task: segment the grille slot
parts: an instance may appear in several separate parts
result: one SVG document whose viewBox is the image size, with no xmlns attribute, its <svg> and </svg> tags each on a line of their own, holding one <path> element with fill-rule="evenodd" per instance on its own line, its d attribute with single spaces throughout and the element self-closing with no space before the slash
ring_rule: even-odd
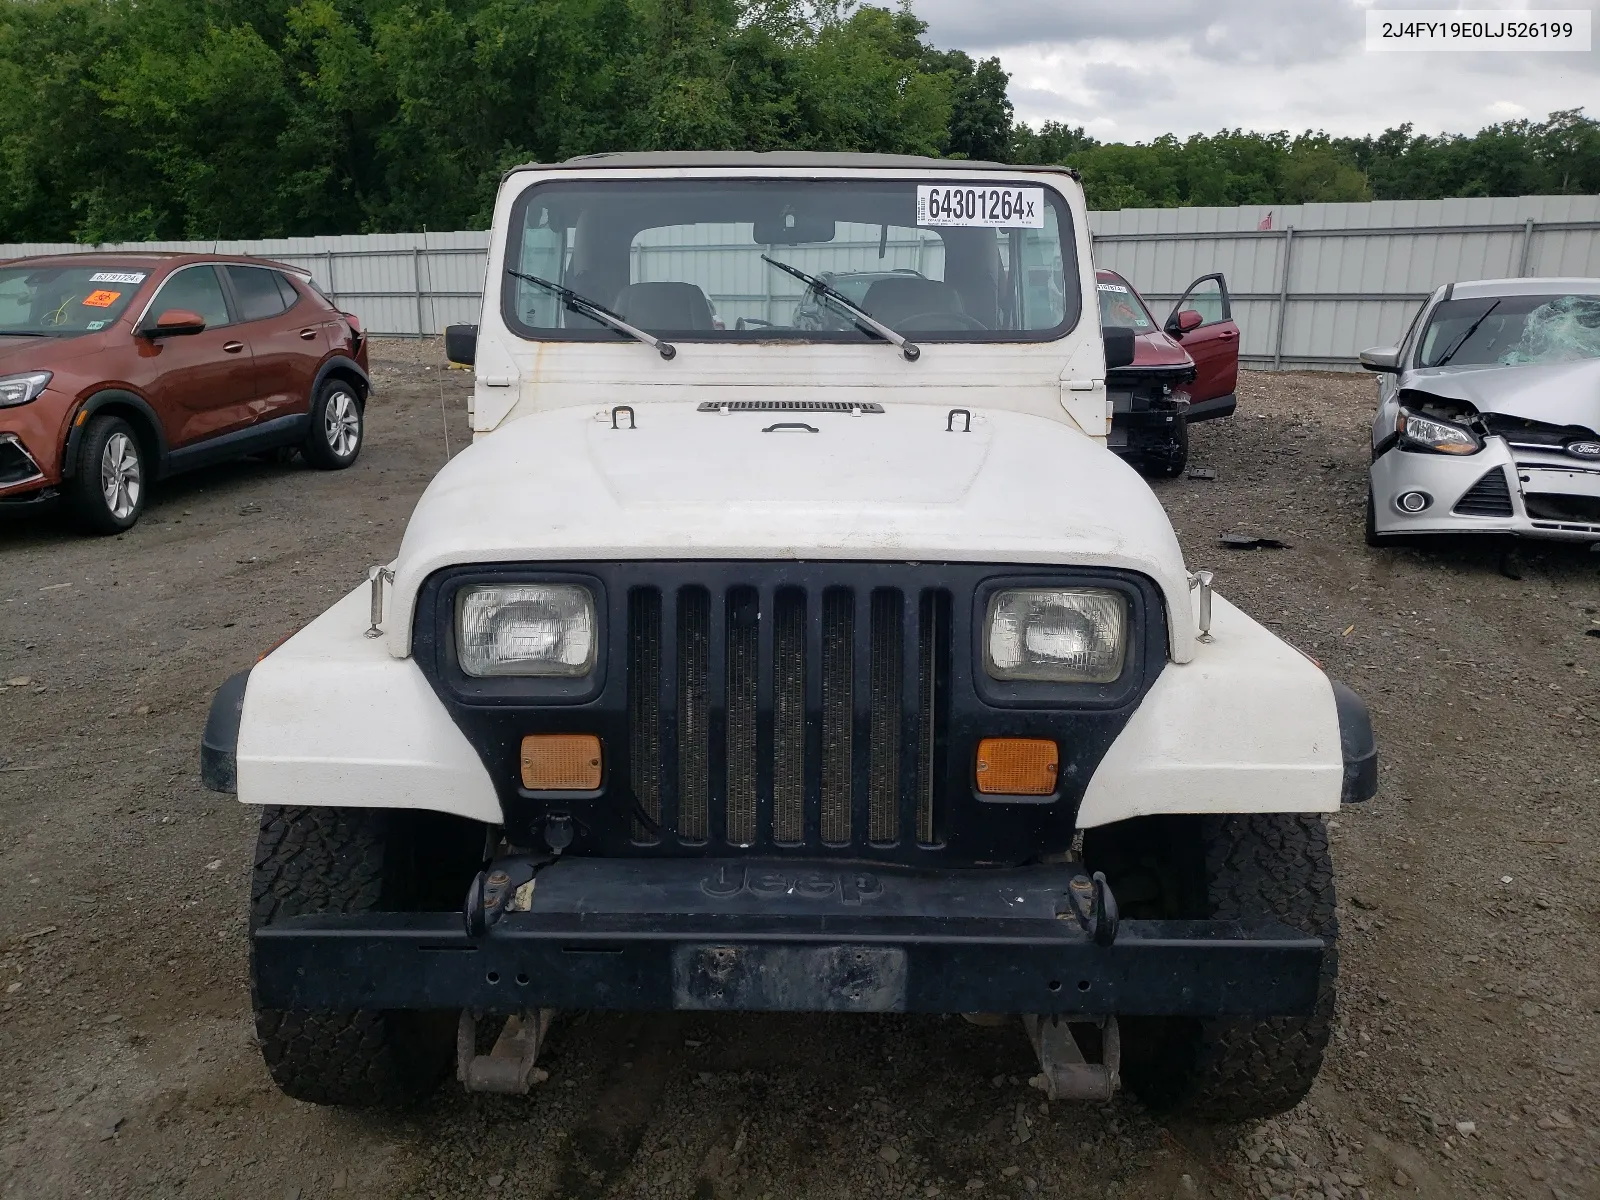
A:
<svg viewBox="0 0 1600 1200">
<path fill-rule="evenodd" d="M 678 597 L 677 644 L 678 784 L 676 828 L 685 842 L 704 842 L 708 838 L 710 730 L 710 708 L 707 684 L 710 642 L 710 615 L 709 594 L 703 587 L 682 588 Z"/>
<path fill-rule="evenodd" d="M 737 584 L 713 591 L 701 586 L 631 588 L 627 604 L 629 751 L 627 773 L 637 806 L 632 823 L 635 844 L 724 845 L 744 849 L 796 848 L 853 850 L 938 845 L 935 802 L 937 732 L 945 712 L 950 636 L 950 596 L 942 590 Z"/>
<path fill-rule="evenodd" d="M 740 401 L 703 402 L 698 405 L 697 411 L 705 413 L 728 412 L 848 413 L 881 414 L 884 410 L 881 404 L 872 402 L 816 401 L 738 400 Z"/>
<path fill-rule="evenodd" d="M 662 743 L 660 733 L 661 641 L 661 594 L 654 588 L 634 588 L 629 598 L 630 679 L 634 681 L 629 697 L 631 783 L 635 800 L 649 824 L 636 813 L 633 819 L 633 839 L 640 844 L 657 844 L 661 818 Z"/>
<path fill-rule="evenodd" d="M 853 677 L 854 605 L 852 592 L 842 588 L 830 588 L 823 593 L 822 620 L 822 682 L 821 838 L 825 845 L 848 845 L 851 831 L 851 785 L 853 750 Z"/>
<path fill-rule="evenodd" d="M 727 796 L 726 839 L 734 845 L 749 846 L 755 842 L 757 813 L 757 698 L 759 638 L 759 611 L 757 593 L 751 588 L 736 588 L 729 593 L 727 604 Z"/>
<path fill-rule="evenodd" d="M 880 588 L 871 594 L 871 645 L 869 675 L 870 721 L 869 809 L 868 840 L 875 845 L 895 844 L 899 838 L 899 803 L 901 779 L 901 706 L 900 691 L 903 680 L 901 594 L 897 591 Z"/>
<path fill-rule="evenodd" d="M 1454 513 L 1460 515 L 1494 517 L 1509 517 L 1514 515 L 1509 488 L 1503 469 L 1496 467 L 1488 472 L 1464 494 L 1454 507 Z"/>
<path fill-rule="evenodd" d="M 773 841 L 780 845 L 800 845 L 804 839 L 806 732 L 805 694 L 806 682 L 806 594 L 796 589 L 782 589 L 776 595 L 774 634 Z"/>
</svg>

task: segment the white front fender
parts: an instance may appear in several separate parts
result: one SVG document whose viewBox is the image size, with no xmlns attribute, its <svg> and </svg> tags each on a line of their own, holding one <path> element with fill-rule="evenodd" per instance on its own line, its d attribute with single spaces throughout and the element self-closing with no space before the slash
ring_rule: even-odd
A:
<svg viewBox="0 0 1600 1200">
<path fill-rule="evenodd" d="M 1080 804 L 1078 825 L 1085 829 L 1143 815 L 1180 813 L 1333 812 L 1340 806 L 1345 773 L 1339 717 L 1331 680 L 1309 659 L 1219 596 L 1212 597 L 1212 642 L 1198 644 L 1191 663 L 1169 663 L 1099 764 Z"/>
<path fill-rule="evenodd" d="M 503 816 L 496 792 L 480 758 L 451 719 L 413 659 L 392 657 L 381 640 L 364 637 L 369 613 L 369 588 L 362 584 L 257 664 L 250 673 L 243 701 L 237 747 L 237 796 L 247 804 L 428 809 L 498 825 Z"/>
</svg>

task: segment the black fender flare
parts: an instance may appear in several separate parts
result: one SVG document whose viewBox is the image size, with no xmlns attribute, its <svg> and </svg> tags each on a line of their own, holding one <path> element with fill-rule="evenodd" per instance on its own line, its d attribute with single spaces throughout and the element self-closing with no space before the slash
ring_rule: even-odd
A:
<svg viewBox="0 0 1600 1200">
<path fill-rule="evenodd" d="M 1343 763 L 1343 782 L 1341 792 L 1341 803 L 1362 802 L 1376 794 L 1378 783 L 1378 766 L 1376 742 L 1367 705 L 1351 688 L 1335 680 L 1330 680 L 1337 712 Z"/>
<path fill-rule="evenodd" d="M 344 355 L 335 355 L 322 364 L 314 380 L 308 399 L 308 408 L 329 378 L 338 375 L 350 377 L 355 383 L 358 393 L 358 400 L 364 405 L 372 389 L 370 377 L 355 360 Z"/>
<path fill-rule="evenodd" d="M 200 756 L 201 784 L 208 790 L 225 793 L 237 793 L 237 745 L 242 716 L 242 708 L 251 667 L 227 679 L 215 693 L 201 741 Z"/>
<path fill-rule="evenodd" d="M 67 438 L 62 461 L 62 479 L 70 478 L 74 473 L 74 463 L 83 428 L 95 412 L 111 404 L 124 405 L 137 411 L 143 419 L 154 442 L 156 476 L 166 474 L 170 450 L 162 423 L 154 408 L 140 395 L 125 389 L 110 388 L 95 393 L 86 399 L 72 419 Z"/>
</svg>

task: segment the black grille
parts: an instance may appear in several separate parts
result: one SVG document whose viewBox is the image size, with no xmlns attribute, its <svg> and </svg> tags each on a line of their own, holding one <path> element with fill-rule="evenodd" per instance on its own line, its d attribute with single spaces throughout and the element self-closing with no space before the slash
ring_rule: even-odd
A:
<svg viewBox="0 0 1600 1200">
<path fill-rule="evenodd" d="M 939 842 L 939 819 L 934 810 L 934 754 L 950 637 L 949 594 L 939 589 L 733 586 L 714 594 L 702 586 L 631 589 L 628 604 L 630 782 L 640 810 L 633 823 L 635 843 L 723 844 L 740 847 L 933 846 Z"/>
<path fill-rule="evenodd" d="M 702 402 L 698 405 L 697 412 L 733 412 L 844 413 L 882 414 L 884 410 L 881 404 L 869 402 L 830 401 L 812 400 L 743 400 L 739 401 Z"/>
<path fill-rule="evenodd" d="M 38 466 L 18 442 L 11 438 L 0 438 L 0 486 L 18 483 L 42 476 Z"/>
<path fill-rule="evenodd" d="M 1457 503 L 1453 511 L 1458 515 L 1494 517 L 1509 517 L 1514 515 L 1509 488 L 1503 469 L 1496 467 L 1487 473 L 1465 493 Z"/>
</svg>

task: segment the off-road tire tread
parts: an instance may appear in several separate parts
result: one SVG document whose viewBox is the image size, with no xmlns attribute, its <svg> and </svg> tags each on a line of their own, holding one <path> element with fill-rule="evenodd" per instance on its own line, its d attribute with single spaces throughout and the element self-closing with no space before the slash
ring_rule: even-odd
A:
<svg viewBox="0 0 1600 1200">
<path fill-rule="evenodd" d="M 320 1104 L 359 1107 L 405 1107 L 432 1092 L 449 1067 L 454 1046 L 438 1015 L 360 1011 L 343 1012 L 265 1009 L 255 1005 L 257 1037 L 268 1069 L 280 1089 L 293 1098 Z M 392 847 L 389 814 L 381 810 L 317 808 L 266 808 L 262 814 L 252 880 L 250 924 L 253 929 L 280 918 L 309 913 L 354 913 L 384 908 L 395 883 L 393 864 L 385 860 Z"/>
<path fill-rule="evenodd" d="M 1201 822 L 1207 901 L 1212 919 L 1259 919 L 1273 916 L 1292 928 L 1321 936 L 1326 944 L 1315 1007 L 1308 1016 L 1283 1018 L 1222 1018 L 1198 1020 L 1190 1069 L 1168 1072 L 1141 1088 L 1144 1100 L 1153 1107 L 1217 1121 L 1235 1122 L 1257 1119 L 1289 1111 L 1307 1095 L 1316 1077 L 1329 1039 L 1334 1012 L 1338 966 L 1336 896 L 1325 824 L 1317 814 L 1251 814 L 1204 817 Z"/>
</svg>

